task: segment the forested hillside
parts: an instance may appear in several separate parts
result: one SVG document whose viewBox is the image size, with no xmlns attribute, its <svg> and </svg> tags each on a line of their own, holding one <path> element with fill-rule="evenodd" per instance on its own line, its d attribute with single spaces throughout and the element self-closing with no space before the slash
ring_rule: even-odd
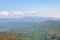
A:
<svg viewBox="0 0 60 40">
<path fill-rule="evenodd" d="M 50 20 L 46 20 L 48 21 L 38 22 L 26 22 L 14 23 L 16 22 L 12 23 L 13 22 L 7 23 L 0 23 L 0 40 L 60 40 L 60 21 Z"/>
</svg>

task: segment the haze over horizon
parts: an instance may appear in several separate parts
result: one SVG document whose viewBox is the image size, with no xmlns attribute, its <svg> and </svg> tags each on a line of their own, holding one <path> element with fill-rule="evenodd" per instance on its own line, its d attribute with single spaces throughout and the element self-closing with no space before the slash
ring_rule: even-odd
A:
<svg viewBox="0 0 60 40">
<path fill-rule="evenodd" d="M 60 18 L 60 10 L 59 12 L 60 8 L 60 0 L 0 0 L 0 18 L 19 18 L 27 16 L 36 17 L 47 17 Z"/>
</svg>

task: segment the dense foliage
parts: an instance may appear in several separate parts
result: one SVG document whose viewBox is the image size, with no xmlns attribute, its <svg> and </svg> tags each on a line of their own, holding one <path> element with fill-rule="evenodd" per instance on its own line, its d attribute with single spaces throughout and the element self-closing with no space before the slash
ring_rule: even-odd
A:
<svg viewBox="0 0 60 40">
<path fill-rule="evenodd" d="M 56 21 L 48 20 L 49 21 L 40 22 L 42 23 L 36 22 L 32 22 L 18 23 L 0 23 L 0 31 L 1 29 L 0 36 L 0 40 L 60 40 L 60 21 Z M 5 30 L 7 29 L 8 29 L 10 30 Z M 3 28 L 4 30 L 2 30 Z M 6 27 L 6 28 L 5 29 L 5 27 Z"/>
</svg>

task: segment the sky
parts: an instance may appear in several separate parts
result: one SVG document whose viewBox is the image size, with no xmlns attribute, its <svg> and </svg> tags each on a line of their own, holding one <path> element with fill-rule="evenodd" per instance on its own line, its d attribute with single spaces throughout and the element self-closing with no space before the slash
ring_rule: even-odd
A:
<svg viewBox="0 0 60 40">
<path fill-rule="evenodd" d="M 42 17 L 49 17 L 60 18 L 60 0 L 0 0 L 0 18 L 5 18 L 5 17 L 9 18 L 16 17 L 18 18 L 19 16 L 19 18 L 25 16 L 29 16 Z"/>
</svg>

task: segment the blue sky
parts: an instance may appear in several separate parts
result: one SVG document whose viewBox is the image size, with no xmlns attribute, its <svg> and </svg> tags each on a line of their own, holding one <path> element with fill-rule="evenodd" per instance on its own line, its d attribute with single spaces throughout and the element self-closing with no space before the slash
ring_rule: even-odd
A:
<svg viewBox="0 0 60 40">
<path fill-rule="evenodd" d="M 43 15 L 43 17 L 45 13 L 48 13 L 49 18 L 50 16 L 54 16 L 55 17 L 56 16 L 56 17 L 60 17 L 60 15 L 58 15 L 58 14 L 60 14 L 59 10 L 60 11 L 60 0 L 0 0 L 0 12 L 4 13 L 5 12 L 6 13 L 6 10 L 7 12 L 19 12 L 20 11 L 24 12 L 25 10 L 27 13 L 28 11 L 42 12 Z M 46 12 L 44 13 L 44 12 Z M 55 16 L 54 15 L 55 14 Z M 2 11 L 3 11 L 3 12 Z M 21 14 L 21 13 L 20 13 Z M 53 13 L 53 14 L 52 13 Z M 57 13 L 58 13 L 58 14 Z M 36 14 L 35 14 L 36 15 Z M 38 14 L 39 15 L 39 14 Z M 57 15 L 56 14 L 57 14 Z M 46 15 L 45 15 L 46 16 Z"/>
</svg>

